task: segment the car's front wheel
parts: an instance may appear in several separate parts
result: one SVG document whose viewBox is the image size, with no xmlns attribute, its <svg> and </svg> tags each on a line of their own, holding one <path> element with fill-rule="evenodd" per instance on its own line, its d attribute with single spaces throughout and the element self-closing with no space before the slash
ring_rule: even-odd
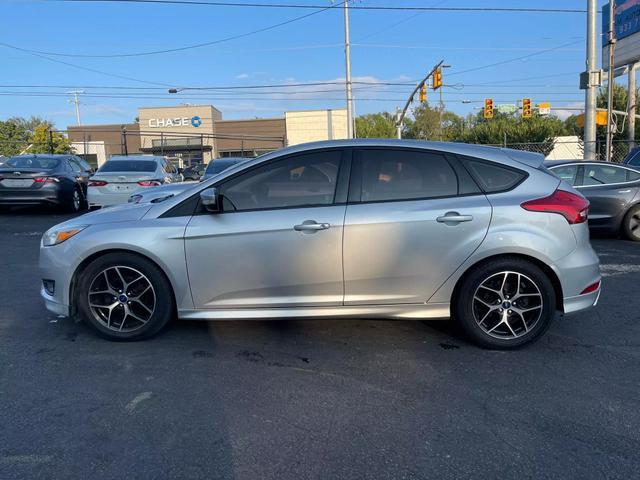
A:
<svg viewBox="0 0 640 480">
<path fill-rule="evenodd" d="M 171 287 L 163 272 L 152 262 L 137 255 L 123 252 L 107 254 L 95 260 L 79 275 L 76 299 L 79 314 L 100 335 L 110 340 L 123 341 L 131 341 L 145 339 L 159 332 L 173 316 L 175 310 Z"/>
<path fill-rule="evenodd" d="M 454 318 L 473 341 L 483 347 L 495 349 L 513 349 L 535 341 L 548 329 L 556 314 L 555 290 L 548 276 L 536 265 L 526 260 L 515 257 L 504 257 L 481 265 L 469 273 L 459 286 L 453 305 Z"/>
</svg>

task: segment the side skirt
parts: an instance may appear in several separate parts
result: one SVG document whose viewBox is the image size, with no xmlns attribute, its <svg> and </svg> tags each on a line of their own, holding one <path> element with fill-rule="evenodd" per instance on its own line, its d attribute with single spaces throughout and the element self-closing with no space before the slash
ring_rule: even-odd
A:
<svg viewBox="0 0 640 480">
<path fill-rule="evenodd" d="M 306 318 L 310 319 L 327 318 L 364 318 L 397 319 L 448 319 L 450 315 L 450 303 L 436 303 L 438 304 L 400 305 L 383 305 L 319 307 L 277 308 L 235 309 L 195 310 L 178 310 L 178 319 L 191 320 L 248 320 L 261 319 Z"/>
</svg>

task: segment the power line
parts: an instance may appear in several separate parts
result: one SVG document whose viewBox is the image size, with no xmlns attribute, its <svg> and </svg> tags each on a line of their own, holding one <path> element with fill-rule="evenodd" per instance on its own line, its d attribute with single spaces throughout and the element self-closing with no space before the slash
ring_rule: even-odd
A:
<svg viewBox="0 0 640 480">
<path fill-rule="evenodd" d="M 307 14 L 289 19 L 269 26 L 235 35 L 211 41 L 188 45 L 169 49 L 141 52 L 108 54 L 79 54 L 45 51 L 28 49 L 4 43 L 0 43 L 0 45 L 33 54 L 52 56 L 79 58 L 121 58 L 147 56 L 171 53 L 210 46 L 227 42 L 243 38 L 275 29 L 313 16 L 331 9 L 337 8 L 346 2 L 342 1 L 340 3 L 326 7 L 320 6 L 318 10 Z"/>
<path fill-rule="evenodd" d="M 552 8 L 539 8 L 497 7 L 424 7 L 400 6 L 368 6 L 362 5 L 358 6 L 354 5 L 349 8 L 356 10 L 383 11 L 415 11 L 432 12 L 436 11 L 447 12 L 495 12 L 518 13 L 587 13 L 586 9 Z M 247 8 L 263 8 L 316 9 L 325 7 L 321 5 L 299 4 L 265 3 L 255 3 L 243 2 L 233 3 L 217 1 L 201 1 L 159 0 L 48 0 L 54 2 L 77 3 L 120 3 L 161 4 L 199 6 L 232 7 Z"/>
</svg>

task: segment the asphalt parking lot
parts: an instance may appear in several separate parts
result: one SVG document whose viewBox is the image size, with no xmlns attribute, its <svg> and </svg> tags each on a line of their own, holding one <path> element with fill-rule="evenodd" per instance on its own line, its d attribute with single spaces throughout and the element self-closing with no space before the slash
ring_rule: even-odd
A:
<svg viewBox="0 0 640 480">
<path fill-rule="evenodd" d="M 638 478 L 640 463 L 640 244 L 604 237 L 592 241 L 602 261 L 604 291 L 597 309 L 559 320 L 539 343 L 517 352 L 487 352 L 465 342 L 447 322 L 376 321 L 174 322 L 164 334 L 143 343 L 117 344 L 98 339 L 84 325 L 47 313 L 40 299 L 37 259 L 41 233 L 68 216 L 29 209 L 0 214 L 0 478 L 124 478 L 335 479 L 474 478 Z"/>
</svg>

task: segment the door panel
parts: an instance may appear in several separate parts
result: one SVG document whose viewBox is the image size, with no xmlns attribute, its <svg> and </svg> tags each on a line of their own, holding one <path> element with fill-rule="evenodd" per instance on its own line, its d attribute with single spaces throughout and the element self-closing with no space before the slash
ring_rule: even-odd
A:
<svg viewBox="0 0 640 480">
<path fill-rule="evenodd" d="M 484 195 L 426 200 L 348 205 L 345 218 L 344 251 L 345 305 L 374 304 L 422 303 L 427 301 L 453 272 L 462 264 L 481 243 L 487 231 L 491 216 L 491 206 Z M 458 214 L 460 221 L 448 222 L 444 216 Z"/>
<path fill-rule="evenodd" d="M 583 184 L 578 188 L 585 197 L 590 201 L 589 222 L 592 227 L 608 227 L 612 223 L 617 224 L 618 218 L 622 216 L 637 192 L 637 186 L 627 183 L 627 169 L 612 165 L 598 165 L 584 164 Z"/>
<path fill-rule="evenodd" d="M 186 229 L 185 240 L 187 264 L 194 303 L 199 309 L 304 306 L 333 306 L 342 304 L 343 295 L 342 246 L 343 221 L 346 206 L 338 206 L 240 212 L 194 216 Z"/>
</svg>

